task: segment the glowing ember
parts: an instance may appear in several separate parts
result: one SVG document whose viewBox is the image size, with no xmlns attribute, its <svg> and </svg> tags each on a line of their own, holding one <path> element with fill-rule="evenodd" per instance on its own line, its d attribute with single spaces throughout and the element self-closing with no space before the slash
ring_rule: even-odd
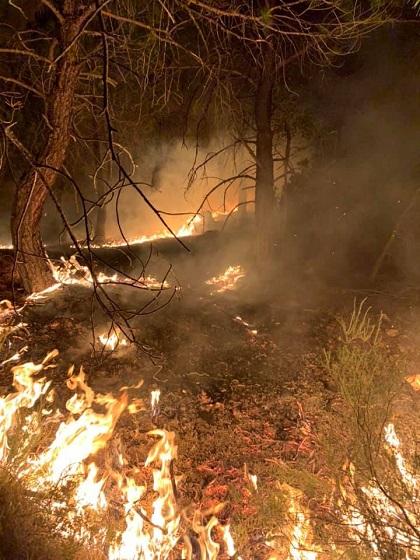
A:
<svg viewBox="0 0 420 560">
<path fill-rule="evenodd" d="M 222 293 L 228 290 L 235 290 L 237 286 L 237 282 L 242 278 L 244 278 L 245 274 L 241 266 L 238 265 L 234 266 L 229 266 L 223 274 L 206 281 L 206 284 L 215 286 L 219 289 L 216 290 L 217 293 Z"/>
<path fill-rule="evenodd" d="M 413 375 L 407 376 L 405 379 L 412 387 L 415 391 L 419 391 L 420 389 L 420 376 L 419 374 L 415 374 Z"/>
</svg>

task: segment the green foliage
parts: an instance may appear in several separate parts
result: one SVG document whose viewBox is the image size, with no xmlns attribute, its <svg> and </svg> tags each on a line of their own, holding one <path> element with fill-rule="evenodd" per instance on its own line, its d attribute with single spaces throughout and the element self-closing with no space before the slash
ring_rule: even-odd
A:
<svg viewBox="0 0 420 560">
<path fill-rule="evenodd" d="M 235 528 L 235 540 L 239 550 L 246 548 L 253 537 L 258 538 L 258 535 L 277 534 L 284 525 L 288 509 L 288 502 L 287 497 L 281 489 L 270 484 L 262 486 L 256 491 L 252 491 L 247 508 L 244 513 L 236 513 L 232 519 L 232 524 Z M 242 495 L 233 491 L 230 496 L 231 503 L 239 505 L 242 499 Z"/>
<path fill-rule="evenodd" d="M 347 324 L 346 320 L 341 316 L 337 318 L 338 321 L 342 329 L 345 344 L 349 344 L 357 340 L 359 340 L 366 343 L 371 342 L 375 345 L 377 341 L 382 320 L 382 314 L 377 323 L 373 322 L 369 315 L 371 309 L 370 307 L 364 308 L 367 297 L 361 301 L 358 307 L 355 298 L 353 305 L 353 311 Z"/>
<path fill-rule="evenodd" d="M 10 315 L 0 326 L 0 357 L 4 348 L 5 343 L 12 333 L 20 329 L 22 325 L 19 325 L 19 321 L 17 315 Z M 11 306 L 10 302 L 7 304 Z"/>
<path fill-rule="evenodd" d="M 261 7 L 260 18 L 263 25 L 268 27 L 273 25 L 273 20 L 270 7 L 269 5 L 268 5 Z"/>
</svg>

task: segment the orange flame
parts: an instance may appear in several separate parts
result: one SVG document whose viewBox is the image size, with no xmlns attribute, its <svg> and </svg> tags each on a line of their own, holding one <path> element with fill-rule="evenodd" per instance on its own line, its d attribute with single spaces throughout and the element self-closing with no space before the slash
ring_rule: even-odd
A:
<svg viewBox="0 0 420 560">
<path fill-rule="evenodd" d="M 246 275 L 245 274 L 241 266 L 237 265 L 235 266 L 230 266 L 226 269 L 224 273 L 219 276 L 214 277 L 206 281 L 206 284 L 211 285 L 217 286 L 219 288 L 215 291 L 218 293 L 222 293 L 227 290 L 235 290 L 237 287 L 237 282 Z"/>
<path fill-rule="evenodd" d="M 108 551 L 108 560 L 149 560 L 166 559 L 177 545 L 183 549 L 183 558 L 192 559 L 192 549 L 181 523 L 181 514 L 177 501 L 177 485 L 180 478 L 173 474 L 173 463 L 178 456 L 174 433 L 159 429 L 153 430 L 149 434 L 159 438 L 149 453 L 145 466 L 152 468 L 153 486 L 156 497 L 150 507 L 141 503 L 146 493 L 146 485 L 138 484 L 131 476 L 123 476 L 120 471 L 126 463 L 123 455 L 119 453 L 117 470 L 108 465 L 105 469 L 98 466 L 92 458 L 99 450 L 103 449 L 112 437 L 116 424 L 122 413 L 130 407 L 127 392 L 132 388 L 128 386 L 119 398 L 108 395 L 97 394 L 87 385 L 86 375 L 82 368 L 76 374 L 71 366 L 66 386 L 76 393 L 65 403 L 70 416 L 59 424 L 51 444 L 41 453 L 28 455 L 17 474 L 33 492 L 55 487 L 67 487 L 71 481 L 72 494 L 69 503 L 55 503 L 54 507 L 66 511 L 69 519 L 87 520 L 86 514 L 90 511 L 105 514 L 110 505 L 107 495 L 107 480 L 117 481 L 124 514 L 125 529 L 112 538 Z M 7 435 L 14 424 L 17 412 L 21 407 L 30 408 L 42 397 L 47 401 L 51 400 L 50 382 L 33 377 L 44 369 L 57 352 L 53 352 L 39 365 L 29 364 L 13 367 L 14 382 L 17 392 L 0 399 L 0 463 L 6 464 L 8 457 Z M 192 529 L 196 532 L 203 559 L 216 560 L 221 546 L 213 540 L 212 530 L 219 523 L 214 514 L 208 523 L 200 523 L 209 512 L 196 512 L 191 523 Z M 95 544 L 104 547 L 107 539 L 107 527 L 103 527 L 96 536 L 92 536 L 87 524 L 74 536 L 82 542 Z M 235 550 L 227 525 L 223 530 L 225 545 L 228 550 Z M 34 430 L 42 431 L 42 424 L 34 422 Z M 52 420 L 58 420 L 58 414 L 54 414 Z M 157 391 L 154 397 L 155 407 L 157 402 Z M 139 410 L 139 406 L 134 406 L 133 411 Z M 44 414 L 52 414 L 47 409 Z"/>
</svg>

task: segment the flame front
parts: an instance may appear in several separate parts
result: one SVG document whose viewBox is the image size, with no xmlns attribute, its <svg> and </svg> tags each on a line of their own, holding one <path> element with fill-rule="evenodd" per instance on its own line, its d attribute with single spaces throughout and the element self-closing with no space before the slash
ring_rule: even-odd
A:
<svg viewBox="0 0 420 560">
<path fill-rule="evenodd" d="M 111 545 L 109 552 L 109 560 L 158 560 L 167 558 L 177 543 L 180 537 L 179 530 L 180 519 L 175 496 L 176 481 L 171 472 L 171 465 L 177 454 L 177 448 L 174 444 L 174 433 L 163 430 L 153 430 L 149 435 L 156 435 L 161 438 L 150 451 L 146 464 L 146 466 L 160 464 L 160 468 L 153 468 L 153 489 L 157 494 L 157 498 L 154 500 L 150 520 L 145 510 L 139 503 L 146 490 L 144 486 L 138 486 L 133 478 L 128 478 L 123 482 L 121 490 L 122 495 L 125 499 L 125 517 L 126 529 L 116 537 L 118 542 Z"/>
<path fill-rule="evenodd" d="M 150 236 L 145 235 L 128 239 L 127 241 L 117 242 L 107 242 L 98 246 L 99 245 L 91 245 L 94 247 L 121 247 L 129 245 L 151 242 L 161 239 L 165 239 L 173 237 L 173 233 L 166 229 Z M 174 232 L 176 237 L 180 238 L 194 235 L 198 233 L 202 233 L 203 225 L 203 219 L 198 213 L 185 223 L 177 230 Z"/>
<path fill-rule="evenodd" d="M 119 397 L 97 394 L 87 384 L 83 368 L 76 374 L 71 367 L 66 386 L 75 393 L 67 402 L 68 418 L 60 423 L 50 444 L 40 453 L 29 453 L 15 473 L 33 493 L 51 491 L 58 488 L 71 489 L 70 498 L 65 502 L 58 500 L 54 502 L 52 514 L 56 511 L 66 512 L 69 522 L 77 522 L 76 539 L 88 546 L 99 546 L 106 549 L 109 560 L 165 560 L 177 546 L 185 559 L 192 560 L 192 549 L 189 545 L 185 527 L 181 527 L 182 516 L 177 503 L 177 486 L 179 479 L 173 472 L 173 464 L 177 457 L 174 433 L 161 429 L 151 431 L 150 436 L 159 438 L 151 449 L 144 467 L 150 469 L 153 479 L 153 490 L 156 496 L 151 504 L 145 499 L 147 488 L 144 483 L 138 484 L 132 476 L 122 474 L 126 461 L 120 453 L 115 467 L 97 462 L 97 455 L 111 439 L 117 422 L 123 412 L 129 409 L 128 388 Z M 13 367 L 14 382 L 17 392 L 0 399 L 0 464 L 6 467 L 8 460 L 8 433 L 16 422 L 18 409 L 31 409 L 42 397 L 48 404 L 51 399 L 50 383 L 43 378 L 34 379 L 57 353 L 53 352 L 39 366 L 31 363 Z M 202 525 L 200 512 L 196 512 L 190 525 L 196 533 L 203 560 L 216 560 L 221 546 L 214 541 L 211 534 L 218 521 L 214 516 Z M 115 534 L 107 534 L 108 529 L 105 524 L 93 535 L 88 522 L 92 514 L 104 519 L 110 508 L 110 490 L 113 504 L 117 502 L 125 527 Z M 42 431 L 42 424 L 35 411 L 26 416 L 25 431 Z M 228 550 L 234 550 L 234 544 L 227 527 L 224 539 Z M 58 411 L 53 415 L 51 410 L 46 410 L 41 414 L 48 414 L 55 422 L 60 416 Z M 157 405 L 159 391 L 153 394 L 153 405 Z"/>
</svg>

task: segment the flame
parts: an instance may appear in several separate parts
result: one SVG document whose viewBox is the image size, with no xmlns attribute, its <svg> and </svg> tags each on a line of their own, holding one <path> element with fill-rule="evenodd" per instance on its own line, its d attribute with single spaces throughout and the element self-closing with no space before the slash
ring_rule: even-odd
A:
<svg viewBox="0 0 420 560">
<path fill-rule="evenodd" d="M 142 386 L 122 387 L 123 393 L 117 398 L 110 394 L 97 394 L 89 387 L 83 367 L 76 374 L 72 366 L 68 371 L 67 388 L 75 393 L 67 401 L 68 417 L 60 422 L 63 417 L 57 410 L 54 414 L 46 406 L 43 413 L 54 423 L 59 423 L 52 441 L 41 453 L 27 452 L 16 473 L 32 492 L 48 492 L 61 487 L 72 490 L 67 502 L 54 501 L 53 511 L 65 511 L 70 523 L 83 523 L 74 536 L 78 541 L 107 549 L 108 560 L 165 560 L 176 547 L 182 547 L 182 557 L 191 560 L 193 555 L 186 528 L 181 523 L 182 516 L 177 499 L 177 488 L 180 477 L 174 475 L 173 464 L 177 457 L 174 433 L 161 429 L 152 430 L 149 435 L 158 439 L 149 452 L 144 468 L 152 470 L 154 498 L 153 503 L 147 503 L 146 497 L 150 495 L 145 484 L 139 484 L 133 477 L 122 473 L 127 461 L 120 451 L 114 466 L 107 463 L 100 468 L 95 456 L 109 443 L 121 414 L 130 408 L 128 390 Z M 28 363 L 12 368 L 16 392 L 0 399 L 0 464 L 4 466 L 8 463 L 8 434 L 16 423 L 18 409 L 31 409 L 41 397 L 47 404 L 52 401 L 51 383 L 44 378 L 37 378 L 39 373 L 51 366 L 46 364 L 58 354 L 54 350 L 39 364 Z M 203 560 L 217 560 L 221 546 L 213 538 L 212 531 L 219 523 L 215 515 L 203 524 L 210 512 L 195 511 L 190 527 L 195 531 Z M 104 520 L 111 504 L 108 489 L 111 483 L 112 503 L 119 501 L 124 528 L 115 534 L 104 525 L 93 534 L 89 525 L 90 514 L 94 513 Z M 43 425 L 34 411 L 26 414 L 24 433 L 41 433 Z M 225 546 L 229 555 L 236 554 L 229 526 L 221 527 Z M 157 407 L 159 391 L 153 391 L 152 405 Z M 222 505 L 212 513 L 221 510 Z"/>
<path fill-rule="evenodd" d="M 226 551 L 229 557 L 234 557 L 236 554 L 236 547 L 234 541 L 234 540 L 230 531 L 230 524 L 228 524 L 223 527 L 221 527 L 223 536 L 223 540 L 225 544 L 226 548 Z M 238 560 L 241 560 L 241 557 L 239 555 Z"/>
<path fill-rule="evenodd" d="M 214 277 L 206 281 L 206 284 L 211 285 L 217 286 L 219 288 L 215 291 L 218 293 L 222 293 L 228 290 L 232 290 L 236 289 L 236 285 L 239 280 L 245 276 L 245 274 L 240 264 L 235 266 L 230 266 L 226 269 L 224 273 L 219 276 Z"/>
<path fill-rule="evenodd" d="M 380 484 L 361 487 L 360 489 L 369 505 L 369 518 L 364 517 L 364 509 L 359 507 L 358 501 L 351 496 L 347 500 L 346 507 L 342 512 L 343 518 L 352 530 L 350 534 L 356 542 L 368 542 L 374 554 L 375 560 L 380 558 L 377 540 L 377 531 L 376 524 L 379 523 L 388 539 L 397 545 L 407 549 L 405 560 L 410 560 L 420 554 L 420 541 L 416 530 L 415 534 L 406 527 L 418 527 L 420 522 L 413 507 L 417 501 L 419 478 L 408 467 L 404 458 L 399 450 L 400 442 L 395 430 L 393 423 L 388 423 L 384 429 L 385 451 L 393 458 L 402 483 L 405 489 L 406 499 L 402 502 L 393 500 L 384 487 Z M 355 481 L 356 467 L 349 461 L 345 468 L 352 483 Z M 348 491 L 341 487 L 341 494 L 346 500 Z"/>
<path fill-rule="evenodd" d="M 43 370 L 46 363 L 56 355 L 56 353 L 50 353 L 41 364 L 37 365 L 31 362 L 20 366 L 15 366 L 12 370 L 14 378 L 13 385 L 18 391 L 0 399 L 0 464 L 6 461 L 8 457 L 8 443 L 7 434 L 16 421 L 16 414 L 18 410 L 24 407 L 31 408 L 40 397 L 48 392 L 50 386 L 50 382 L 46 382 L 44 377 L 34 381 L 33 376 Z"/>
<path fill-rule="evenodd" d="M 46 298 L 50 293 L 55 291 L 63 285 L 80 285 L 90 287 L 96 283 L 106 285 L 116 284 L 148 289 L 153 290 L 160 290 L 169 289 L 170 285 L 167 280 L 161 281 L 152 276 L 141 276 L 136 279 L 127 277 L 117 273 L 110 275 L 100 272 L 94 278 L 88 267 L 80 264 L 77 259 L 76 255 L 73 255 L 68 259 L 61 257 L 58 264 L 53 264 L 50 260 L 49 262 L 56 284 L 41 292 L 33 294 L 27 298 L 30 302 Z"/>
<path fill-rule="evenodd" d="M 106 247 L 121 247 L 136 244 L 140 244 L 173 237 L 173 235 L 169 230 L 165 229 L 155 234 L 149 236 L 145 235 L 128 239 L 127 241 L 115 242 L 109 242 L 99 245 L 90 245 L 95 248 Z M 185 223 L 175 232 L 175 236 L 179 238 L 191 236 L 202 232 L 203 218 L 197 213 L 193 218 L 191 218 Z"/>
<path fill-rule="evenodd" d="M 158 403 L 159 405 L 160 395 L 161 393 L 159 389 L 155 390 L 151 390 L 151 402 L 152 416 L 156 416 L 159 412 Z"/>
<path fill-rule="evenodd" d="M 146 487 L 136 484 L 133 478 L 127 478 L 122 486 L 122 494 L 125 499 L 125 530 L 117 535 L 117 541 L 110 546 L 108 560 L 136 560 L 140 558 L 147 560 L 165 559 L 180 539 L 179 526 L 181 517 L 177 507 L 175 495 L 176 479 L 172 476 L 171 467 L 173 461 L 177 455 L 177 448 L 174 443 L 175 433 L 162 430 L 154 430 L 149 434 L 161 437 L 151 450 L 146 462 L 146 466 L 160 463 L 160 468 L 153 468 L 153 490 L 157 493 L 157 497 L 153 503 L 153 510 L 148 524 L 146 526 L 147 513 L 141 505 L 137 506 L 145 493 Z"/>
<path fill-rule="evenodd" d="M 113 351 L 120 345 L 125 346 L 128 344 L 126 339 L 121 337 L 115 330 L 113 333 L 107 332 L 109 333 L 104 333 L 99 336 L 99 340 L 105 348 L 106 350 Z"/>
<path fill-rule="evenodd" d="M 301 494 L 299 491 L 287 485 L 282 485 L 287 488 L 289 495 L 289 511 L 293 524 L 290 541 L 289 551 L 287 560 L 315 560 L 318 556 L 318 552 L 309 549 L 313 548 L 311 527 L 309 519 L 309 514 L 305 509 L 300 502 Z"/>
</svg>

